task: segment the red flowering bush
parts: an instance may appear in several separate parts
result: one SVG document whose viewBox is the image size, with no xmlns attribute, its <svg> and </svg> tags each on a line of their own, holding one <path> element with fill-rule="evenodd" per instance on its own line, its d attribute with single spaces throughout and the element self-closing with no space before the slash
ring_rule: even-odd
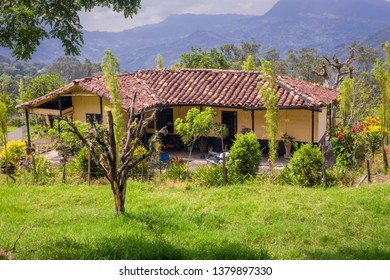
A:
<svg viewBox="0 0 390 280">
<path fill-rule="evenodd" d="M 344 166 L 352 167 L 352 166 L 356 165 L 356 152 L 358 148 L 362 143 L 362 136 L 363 126 L 359 124 L 354 125 L 356 126 L 350 127 L 344 127 L 340 125 L 335 126 L 332 131 L 331 136 L 331 142 L 333 147 L 337 162 L 338 163 Z"/>
</svg>

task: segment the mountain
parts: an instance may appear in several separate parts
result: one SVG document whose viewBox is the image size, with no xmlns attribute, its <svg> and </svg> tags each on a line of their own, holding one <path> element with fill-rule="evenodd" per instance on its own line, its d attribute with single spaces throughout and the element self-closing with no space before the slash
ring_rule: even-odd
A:
<svg viewBox="0 0 390 280">
<path fill-rule="evenodd" d="M 165 66 L 169 66 L 177 62 L 181 53 L 188 53 L 192 47 L 210 48 L 217 47 L 229 43 L 239 44 L 241 40 L 248 41 L 251 37 L 261 44 L 278 50 L 283 56 L 288 50 L 309 47 L 318 49 L 320 53 L 326 55 L 333 54 L 334 50 L 355 41 L 370 44 L 371 40 L 377 40 L 376 46 L 380 46 L 386 37 L 379 32 L 390 27 L 390 3 L 383 0 L 280 0 L 270 11 L 263 16 L 225 15 L 199 15 L 187 14 L 170 16 L 161 23 L 139 27 L 121 32 L 84 32 L 84 44 L 80 58 L 89 58 L 94 61 L 100 61 L 106 49 L 111 49 L 121 62 L 122 70 L 132 71 L 137 69 L 154 67 L 156 55 L 160 52 L 164 59 Z M 33 56 L 33 60 L 51 63 L 56 57 L 63 56 L 63 51 L 59 42 L 54 40 L 46 40 L 39 47 L 37 53 Z M 0 55 L 10 56 L 8 50 L 0 49 Z"/>
<path fill-rule="evenodd" d="M 317 16 L 326 16 L 336 18 L 356 18 L 374 20 L 381 20 L 388 21 L 390 14 L 390 4 L 384 0 L 309 0 L 281 0 L 267 13 L 266 17 L 286 17 L 288 18 L 293 17 L 310 16 L 308 15 Z"/>
</svg>

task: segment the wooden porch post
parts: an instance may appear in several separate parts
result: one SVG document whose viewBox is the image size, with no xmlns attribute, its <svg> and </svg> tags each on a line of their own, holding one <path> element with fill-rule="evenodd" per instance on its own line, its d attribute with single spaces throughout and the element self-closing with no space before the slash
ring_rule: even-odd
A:
<svg viewBox="0 0 390 280">
<path fill-rule="evenodd" d="M 25 117 L 26 121 L 27 135 L 27 145 L 30 150 L 31 147 L 31 138 L 30 131 L 29 116 L 28 109 L 25 109 Z"/>
<path fill-rule="evenodd" d="M 311 142 L 314 143 L 314 136 L 315 120 L 315 113 L 313 109 L 312 111 L 312 133 L 311 138 L 312 138 Z"/>
<path fill-rule="evenodd" d="M 254 110 L 251 110 L 251 114 L 252 128 L 252 132 L 255 132 L 255 123 Z"/>
<path fill-rule="evenodd" d="M 101 95 L 99 99 L 100 103 L 100 112 L 102 123 L 103 121 L 103 103 Z"/>
<path fill-rule="evenodd" d="M 61 96 L 59 96 L 59 106 L 60 118 L 62 118 L 62 107 Z M 60 119 L 58 122 L 58 132 L 61 133 Z"/>
</svg>

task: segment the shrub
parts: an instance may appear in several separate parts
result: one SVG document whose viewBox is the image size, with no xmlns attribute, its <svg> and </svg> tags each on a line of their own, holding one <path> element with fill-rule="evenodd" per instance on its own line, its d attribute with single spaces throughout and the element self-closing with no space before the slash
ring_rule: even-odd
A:
<svg viewBox="0 0 390 280">
<path fill-rule="evenodd" d="M 23 126 L 25 123 L 25 122 L 22 118 L 18 117 L 14 117 L 12 118 L 8 121 L 8 125 L 10 126 L 19 127 Z"/>
<path fill-rule="evenodd" d="M 339 184 L 340 184 L 346 187 L 351 187 L 354 185 L 356 177 L 356 171 L 354 171 L 342 165 L 338 164 L 337 164 L 331 167 L 331 169 L 327 170 L 326 175 L 327 173 L 327 185 L 330 186 L 335 186 Z"/>
<path fill-rule="evenodd" d="M 54 146 L 58 149 L 62 151 L 62 153 L 71 153 L 71 154 L 79 152 L 82 148 L 84 144 L 80 140 L 77 135 L 69 131 L 69 125 L 64 121 L 60 121 L 61 127 L 61 133 L 58 132 L 58 125 L 56 120 L 53 128 L 49 129 L 47 135 L 55 139 Z M 80 132 L 85 136 L 87 129 L 87 124 L 79 121 L 75 121 L 74 123 Z"/>
<path fill-rule="evenodd" d="M 130 172 L 131 172 L 131 177 L 134 179 L 141 179 L 146 178 L 144 177 L 148 175 L 149 167 L 149 165 L 147 160 L 144 160 L 136 165 Z M 147 152 L 146 148 L 142 146 L 138 146 L 135 150 L 133 156 L 133 157 L 137 158 L 147 153 Z"/>
<path fill-rule="evenodd" d="M 223 169 L 222 165 L 212 165 L 210 166 L 198 166 L 195 171 L 191 173 L 191 178 L 193 182 L 197 185 L 205 187 L 218 186 L 222 186 L 223 184 Z"/>
<path fill-rule="evenodd" d="M 356 153 L 359 147 L 363 144 L 361 131 L 363 129 L 361 125 L 358 124 L 351 128 L 349 127 L 343 127 L 338 125 L 333 128 L 332 134 L 331 141 L 336 158 L 337 163 L 345 166 L 350 167 L 356 166 L 357 162 L 356 161 Z"/>
<path fill-rule="evenodd" d="M 366 143 L 366 145 L 370 152 L 372 157 L 375 158 L 375 156 L 376 152 L 380 149 L 382 142 L 382 128 L 380 125 L 380 120 L 379 118 L 375 118 L 368 116 L 363 123 L 363 137 Z"/>
<path fill-rule="evenodd" d="M 288 184 L 306 186 L 310 187 L 311 186 L 320 185 L 322 177 L 322 167 L 323 165 L 322 154 L 319 148 L 313 146 L 311 143 L 303 145 L 296 151 L 291 159 L 290 164 L 284 168 L 278 176 L 278 182 L 284 184 Z"/>
<path fill-rule="evenodd" d="M 86 180 L 88 173 L 88 149 L 87 147 L 83 147 L 76 155 L 74 159 L 72 160 L 68 166 L 69 170 L 71 173 L 75 173 L 82 177 L 85 181 Z M 91 158 L 91 178 L 99 178 L 103 176 L 103 173 L 99 168 L 94 162 Z"/>
<path fill-rule="evenodd" d="M 166 172 L 164 173 L 167 178 L 174 180 L 185 180 L 187 177 L 187 165 L 182 158 L 178 157 L 176 157 L 170 160 L 170 165 Z"/>
<path fill-rule="evenodd" d="M 48 185 L 53 184 L 57 181 L 58 177 L 58 173 L 56 169 L 52 168 L 48 159 L 43 157 L 35 156 L 35 171 L 34 168 L 34 164 L 30 164 L 27 168 L 27 170 L 19 170 L 20 173 L 17 179 L 26 184 L 33 184 L 35 183 L 41 185 Z"/>
<path fill-rule="evenodd" d="M 229 158 L 228 162 L 229 168 L 234 168 L 238 175 L 253 175 L 253 176 L 257 173 L 258 167 L 262 158 L 261 150 L 260 145 L 255 134 L 253 133 L 242 134 L 238 134 L 235 136 L 235 140 L 229 154 Z"/>
<path fill-rule="evenodd" d="M 26 149 L 26 145 L 24 141 L 9 141 L 7 144 L 7 155 L 8 163 L 14 166 L 14 167 L 18 167 L 22 159 L 25 158 Z M 5 153 L 4 146 L 1 150 L 0 154 L 1 164 L 5 164 Z"/>
</svg>

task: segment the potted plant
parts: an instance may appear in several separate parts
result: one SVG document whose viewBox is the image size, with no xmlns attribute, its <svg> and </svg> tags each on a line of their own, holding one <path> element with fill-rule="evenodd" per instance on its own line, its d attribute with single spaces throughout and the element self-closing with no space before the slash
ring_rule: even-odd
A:
<svg viewBox="0 0 390 280">
<path fill-rule="evenodd" d="M 295 138 L 293 136 L 289 135 L 286 133 L 284 133 L 281 138 L 284 144 L 285 150 L 284 158 L 290 158 L 291 154 L 292 144 Z"/>
</svg>

